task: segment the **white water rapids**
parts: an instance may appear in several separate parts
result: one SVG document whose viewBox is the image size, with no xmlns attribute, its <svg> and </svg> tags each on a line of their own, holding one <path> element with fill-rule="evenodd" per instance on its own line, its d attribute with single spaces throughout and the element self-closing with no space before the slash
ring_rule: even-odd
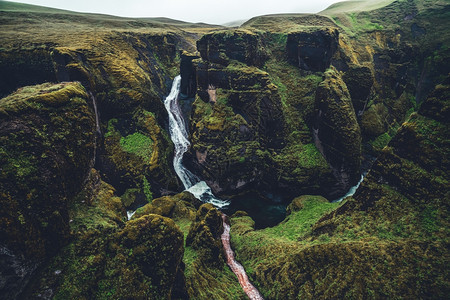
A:
<svg viewBox="0 0 450 300">
<path fill-rule="evenodd" d="M 188 150 L 190 146 L 188 135 L 179 105 L 177 100 L 179 95 L 181 82 L 181 76 L 179 75 L 174 78 L 170 94 L 164 99 L 164 104 L 169 116 L 169 126 L 170 136 L 175 147 L 173 163 L 175 171 L 182 182 L 186 190 L 190 192 L 201 201 L 210 203 L 217 207 L 222 208 L 228 205 L 229 201 L 222 200 L 215 197 L 206 182 L 202 181 L 195 175 L 184 167 L 182 163 L 183 156 Z"/>
</svg>

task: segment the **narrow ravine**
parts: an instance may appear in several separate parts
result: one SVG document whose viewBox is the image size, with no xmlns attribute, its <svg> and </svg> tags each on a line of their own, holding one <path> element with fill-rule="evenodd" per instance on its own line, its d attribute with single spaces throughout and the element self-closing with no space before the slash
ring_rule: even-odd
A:
<svg viewBox="0 0 450 300">
<path fill-rule="evenodd" d="M 236 275 L 241 286 L 248 297 L 253 300 L 263 299 L 262 295 L 259 292 L 250 282 L 244 268 L 240 263 L 235 260 L 234 253 L 231 247 L 230 240 L 230 226 L 227 222 L 227 216 L 224 214 L 222 214 L 223 225 L 224 227 L 224 231 L 221 236 L 222 243 L 226 254 L 227 264 Z"/>
<path fill-rule="evenodd" d="M 209 186 L 197 176 L 185 168 L 182 163 L 183 156 L 190 146 L 188 135 L 178 102 L 178 98 L 180 90 L 181 80 L 181 76 L 179 75 L 174 78 L 170 94 L 164 99 L 164 104 L 169 116 L 169 127 L 170 135 L 175 147 L 175 151 L 173 163 L 175 171 L 182 182 L 185 189 L 193 194 L 197 198 L 204 202 L 210 203 L 219 208 L 225 208 L 229 203 L 228 201 L 219 199 L 214 196 Z M 245 271 L 242 265 L 235 260 L 233 251 L 230 244 L 230 227 L 227 221 L 226 215 L 222 214 L 224 231 L 221 237 L 224 249 L 226 254 L 227 264 L 235 274 L 244 291 L 251 300 L 263 299 L 257 289 L 251 284 Z"/>
<path fill-rule="evenodd" d="M 179 75 L 174 78 L 170 94 L 165 99 L 164 104 L 169 116 L 169 128 L 171 140 L 173 141 L 175 148 L 175 152 L 173 162 L 174 168 L 178 176 L 182 182 L 185 189 L 193 194 L 197 198 L 204 202 L 210 203 L 219 208 L 223 208 L 229 204 L 229 201 L 222 200 L 215 197 L 207 184 L 183 166 L 182 161 L 184 153 L 188 151 L 190 144 L 187 131 L 180 107 L 178 103 L 178 98 L 180 90 L 181 80 L 181 76 Z"/>
</svg>

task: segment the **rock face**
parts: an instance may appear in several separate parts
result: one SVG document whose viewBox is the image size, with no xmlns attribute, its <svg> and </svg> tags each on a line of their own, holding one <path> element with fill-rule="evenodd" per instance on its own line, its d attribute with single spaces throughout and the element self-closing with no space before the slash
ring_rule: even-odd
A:
<svg viewBox="0 0 450 300">
<path fill-rule="evenodd" d="M 291 63 L 299 67 L 301 70 L 315 72 L 323 72 L 330 66 L 331 60 L 338 47 L 339 35 L 339 31 L 336 29 L 325 29 L 311 32 L 300 32 L 290 33 L 287 38 L 286 48 L 288 59 Z"/>
<path fill-rule="evenodd" d="M 181 81 L 180 92 L 180 96 L 182 99 L 187 98 L 191 98 L 195 97 L 197 85 L 196 80 L 195 71 L 193 67 L 192 60 L 200 57 L 190 54 L 186 52 L 181 53 L 180 69 Z M 186 116 L 190 116 L 190 112 L 189 114 Z"/>
<path fill-rule="evenodd" d="M 332 167 L 335 175 L 341 187 L 344 191 L 357 182 L 360 176 L 361 150 L 361 133 L 353 107 L 349 92 L 339 73 L 334 70 L 330 70 L 325 73 L 325 79 L 319 86 L 316 93 L 315 107 L 317 116 L 317 123 L 315 127 L 316 144 Z"/>
<path fill-rule="evenodd" d="M 62 47 L 53 50 L 53 56 L 55 60 L 58 80 L 78 80 L 88 87 L 97 100 L 104 136 L 97 160 L 97 167 L 107 181 L 115 186 L 120 194 L 131 188 L 140 190 L 139 199 L 147 199 L 149 194 L 148 190 L 158 196 L 169 190 L 176 190 L 179 186 L 171 163 L 172 145 L 166 131 L 167 114 L 162 102 L 172 79 L 168 72 L 172 66 L 177 53 L 176 48 L 177 39 L 175 35 L 114 33 L 104 39 L 106 46 L 96 48 L 95 55 L 84 49 L 76 51 Z M 99 60 L 94 58 L 97 55 L 103 58 Z"/>
<path fill-rule="evenodd" d="M 203 59 L 195 62 L 197 81 L 197 91 L 198 97 L 194 103 L 191 121 L 191 132 L 192 150 L 191 157 L 195 158 L 196 165 L 192 166 L 199 171 L 216 193 L 229 193 L 262 181 L 269 155 L 267 149 L 277 149 L 283 146 L 284 142 L 281 134 L 284 130 L 284 119 L 281 109 L 280 99 L 276 87 L 270 81 L 267 73 L 255 67 L 242 64 L 241 61 L 251 64 L 259 64 L 252 55 L 254 45 L 249 43 L 258 37 L 238 32 L 233 34 L 227 33 L 210 35 L 206 35 L 197 43 Z M 227 61 L 218 61 L 212 51 L 223 53 L 221 57 L 227 57 Z M 221 47 L 213 50 L 206 47 L 212 40 L 217 41 L 217 45 Z M 224 46 L 235 40 L 239 46 L 228 48 Z"/>
<path fill-rule="evenodd" d="M 50 53 L 44 49 L 32 49 L 34 50 L 29 50 L 1 52 L 0 57 L 0 97 L 4 97 L 21 87 L 31 85 L 40 84 L 44 82 L 56 82 L 56 75 L 54 71 L 52 59 Z"/>
<path fill-rule="evenodd" d="M 90 100 L 83 87 L 78 83 L 62 83 L 60 84 L 46 84 L 25 87 L 0 100 L 0 139 L 2 145 L 0 163 L 2 171 L 0 177 L 0 201 L 1 205 L 0 216 L 0 244 L 6 253 L 35 263 L 56 253 L 69 237 L 69 228 L 68 203 L 80 190 L 93 162 L 95 145 L 95 117 L 88 104 Z M 2 285 L 1 291 L 4 296 L 20 292 L 20 290 L 4 290 Z M 6 270 L 10 267 L 17 273 L 14 266 L 2 266 L 1 270 Z M 18 273 L 16 279 L 21 279 Z"/>
<path fill-rule="evenodd" d="M 231 60 L 236 60 L 245 64 L 259 67 L 263 65 L 267 57 L 266 53 L 263 51 L 262 42 L 259 36 L 249 31 L 234 30 L 232 31 L 225 31 L 209 34 L 202 37 L 197 43 L 197 48 L 201 55 L 202 59 L 214 63 L 225 65 Z"/>
<path fill-rule="evenodd" d="M 400 197 L 405 197 L 412 206 L 419 210 L 425 210 L 428 206 L 438 210 L 442 209 L 442 201 L 448 197 L 448 188 L 444 187 L 448 180 L 448 169 L 450 165 L 448 153 L 448 143 L 450 136 L 448 124 L 450 90 L 450 80 L 447 78 L 443 85 L 438 85 L 422 105 L 417 114 L 413 114 L 408 121 L 404 123 L 397 133 L 380 155 L 355 195 L 353 200 L 347 202 L 337 211 L 337 215 L 357 210 L 368 211 L 376 208 L 380 209 L 386 205 L 393 205 L 391 201 L 403 201 Z M 392 212 L 391 218 L 396 214 Z"/>
<path fill-rule="evenodd" d="M 373 85 L 373 77 L 370 68 L 362 66 L 351 66 L 344 74 L 342 78 L 346 85 L 348 89 L 356 115 L 360 116 L 365 109 L 367 104 L 370 92 Z"/>
</svg>

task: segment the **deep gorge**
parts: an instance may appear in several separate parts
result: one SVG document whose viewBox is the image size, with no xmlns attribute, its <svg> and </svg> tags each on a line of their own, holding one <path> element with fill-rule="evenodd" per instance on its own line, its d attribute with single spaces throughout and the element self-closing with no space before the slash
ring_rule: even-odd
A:
<svg viewBox="0 0 450 300">
<path fill-rule="evenodd" d="M 444 298 L 448 294 L 449 104 L 450 94 L 448 16 L 450 8 L 446 1 L 397 0 L 371 11 L 348 12 L 332 7 L 319 14 L 260 16 L 234 28 L 203 24 L 180 24 L 149 19 L 130 19 L 50 10 L 45 13 L 0 0 L 2 28 L 0 35 L 0 188 L 0 299 L 245 299 L 246 295 L 228 266 L 221 238 L 225 227 L 222 212 L 229 215 L 230 243 L 249 278 L 265 299 L 370 298 Z M 185 128 L 185 153 L 177 154 L 166 103 L 175 76 L 181 74 L 179 102 Z M 189 185 L 179 178 L 174 159 L 195 178 Z M 334 203 L 360 181 L 362 174 L 366 175 L 354 194 Z M 191 186 L 210 189 L 205 198 Z M 126 211 L 136 211 L 128 219 Z"/>
</svg>

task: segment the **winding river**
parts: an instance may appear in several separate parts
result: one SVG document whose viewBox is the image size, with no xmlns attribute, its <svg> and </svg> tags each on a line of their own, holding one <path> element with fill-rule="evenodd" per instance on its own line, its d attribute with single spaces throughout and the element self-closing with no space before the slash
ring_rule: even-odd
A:
<svg viewBox="0 0 450 300">
<path fill-rule="evenodd" d="M 220 209 L 226 207 L 229 203 L 229 201 L 219 199 L 214 196 L 209 186 L 197 176 L 185 168 L 182 162 L 184 153 L 187 152 L 190 146 L 188 135 L 178 101 L 181 82 L 181 76 L 179 75 L 174 78 L 170 93 L 164 101 L 164 104 L 169 116 L 169 126 L 170 136 L 174 144 L 175 148 L 173 163 L 175 171 L 183 184 L 185 189 L 190 192 L 197 198 L 204 202 L 211 203 Z M 221 238 L 226 255 L 227 264 L 236 275 L 241 286 L 249 298 L 253 300 L 263 299 L 257 289 L 251 284 L 245 271 L 242 265 L 235 260 L 233 251 L 230 244 L 230 226 L 227 222 L 226 214 L 222 214 L 224 231 Z"/>
</svg>

